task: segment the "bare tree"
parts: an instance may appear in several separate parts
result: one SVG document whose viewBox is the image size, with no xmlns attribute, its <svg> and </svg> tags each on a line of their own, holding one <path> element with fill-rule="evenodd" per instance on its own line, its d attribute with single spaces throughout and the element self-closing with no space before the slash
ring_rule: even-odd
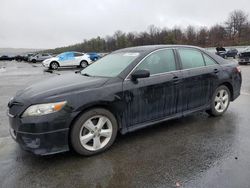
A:
<svg viewBox="0 0 250 188">
<path fill-rule="evenodd" d="M 225 21 L 227 31 L 229 35 L 229 37 L 235 39 L 238 35 L 238 38 L 241 38 L 242 31 L 244 27 L 247 23 L 248 19 L 248 15 L 244 12 L 241 10 L 234 10 L 234 11 L 230 13 L 228 18 L 226 22 Z"/>
<path fill-rule="evenodd" d="M 193 45 L 196 43 L 196 32 L 194 27 L 192 26 L 188 26 L 186 30 L 186 34 L 187 42 L 188 44 Z"/>
</svg>

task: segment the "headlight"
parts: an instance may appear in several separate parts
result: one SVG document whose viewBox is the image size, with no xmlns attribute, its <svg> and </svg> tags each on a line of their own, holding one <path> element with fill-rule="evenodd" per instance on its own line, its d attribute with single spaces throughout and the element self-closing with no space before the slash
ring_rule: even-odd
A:
<svg viewBox="0 0 250 188">
<path fill-rule="evenodd" d="M 56 112 L 60 111 L 65 105 L 66 103 L 66 101 L 62 101 L 64 102 L 51 103 L 43 104 L 33 105 L 27 108 L 24 112 L 22 116 L 22 117 L 33 116 L 40 116 Z"/>
</svg>

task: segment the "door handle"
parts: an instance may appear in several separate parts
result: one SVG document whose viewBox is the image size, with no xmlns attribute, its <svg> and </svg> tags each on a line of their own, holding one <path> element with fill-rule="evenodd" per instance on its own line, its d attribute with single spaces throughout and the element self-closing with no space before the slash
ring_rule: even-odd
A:
<svg viewBox="0 0 250 188">
<path fill-rule="evenodd" d="M 218 69 L 214 69 L 214 72 L 215 74 L 219 72 L 219 70 Z"/>
<path fill-rule="evenodd" d="M 180 83 L 181 82 L 181 78 L 180 80 L 178 76 L 174 76 L 173 79 L 174 84 Z"/>
</svg>

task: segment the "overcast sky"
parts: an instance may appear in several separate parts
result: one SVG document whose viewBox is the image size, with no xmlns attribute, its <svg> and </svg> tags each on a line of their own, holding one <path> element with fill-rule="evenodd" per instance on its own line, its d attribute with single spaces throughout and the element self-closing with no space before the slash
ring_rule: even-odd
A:
<svg viewBox="0 0 250 188">
<path fill-rule="evenodd" d="M 231 0 L 180 0 L 176 1 L 172 0 L 0 0 L 0 47 L 29 48 L 53 48 L 77 43 L 81 42 L 85 39 L 98 36 L 104 37 L 107 35 L 111 35 L 117 30 L 121 30 L 126 32 L 133 31 L 141 32 L 147 29 L 149 25 L 171 28 L 175 26 L 185 27 L 190 24 L 197 26 L 210 26 L 217 23 L 223 23 L 227 18 L 229 13 L 235 9 L 241 9 L 249 14 L 250 12 L 249 0 L 239 0 L 235 1 Z"/>
</svg>

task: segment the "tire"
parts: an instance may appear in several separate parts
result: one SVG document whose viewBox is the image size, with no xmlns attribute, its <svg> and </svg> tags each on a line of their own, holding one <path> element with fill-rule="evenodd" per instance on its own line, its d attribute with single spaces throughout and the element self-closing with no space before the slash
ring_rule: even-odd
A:
<svg viewBox="0 0 250 188">
<path fill-rule="evenodd" d="M 55 70 L 57 70 L 59 66 L 59 64 L 58 63 L 54 61 L 55 62 L 51 62 L 50 65 L 50 69 Z"/>
<path fill-rule="evenodd" d="M 94 155 L 102 152 L 108 149 L 113 143 L 115 139 L 117 134 L 118 126 L 116 119 L 112 113 L 105 109 L 101 108 L 95 108 L 86 112 L 79 117 L 73 125 L 71 129 L 70 135 L 70 139 L 71 145 L 76 152 L 81 155 L 88 156 Z M 102 121 L 106 122 L 102 125 L 98 128 L 98 123 Z M 82 137 L 83 141 L 80 141 Z"/>
<path fill-rule="evenodd" d="M 36 63 L 36 60 L 34 59 L 31 60 L 32 63 Z"/>
<path fill-rule="evenodd" d="M 86 68 L 88 66 L 88 62 L 84 60 L 80 62 L 80 67 L 82 68 Z"/>
<path fill-rule="evenodd" d="M 225 85 L 220 85 L 215 91 L 212 98 L 210 107 L 211 107 L 208 111 L 207 109 L 207 113 L 213 116 L 219 116 L 223 115 L 226 111 L 230 103 L 231 95 L 230 91 L 229 90 Z"/>
</svg>

